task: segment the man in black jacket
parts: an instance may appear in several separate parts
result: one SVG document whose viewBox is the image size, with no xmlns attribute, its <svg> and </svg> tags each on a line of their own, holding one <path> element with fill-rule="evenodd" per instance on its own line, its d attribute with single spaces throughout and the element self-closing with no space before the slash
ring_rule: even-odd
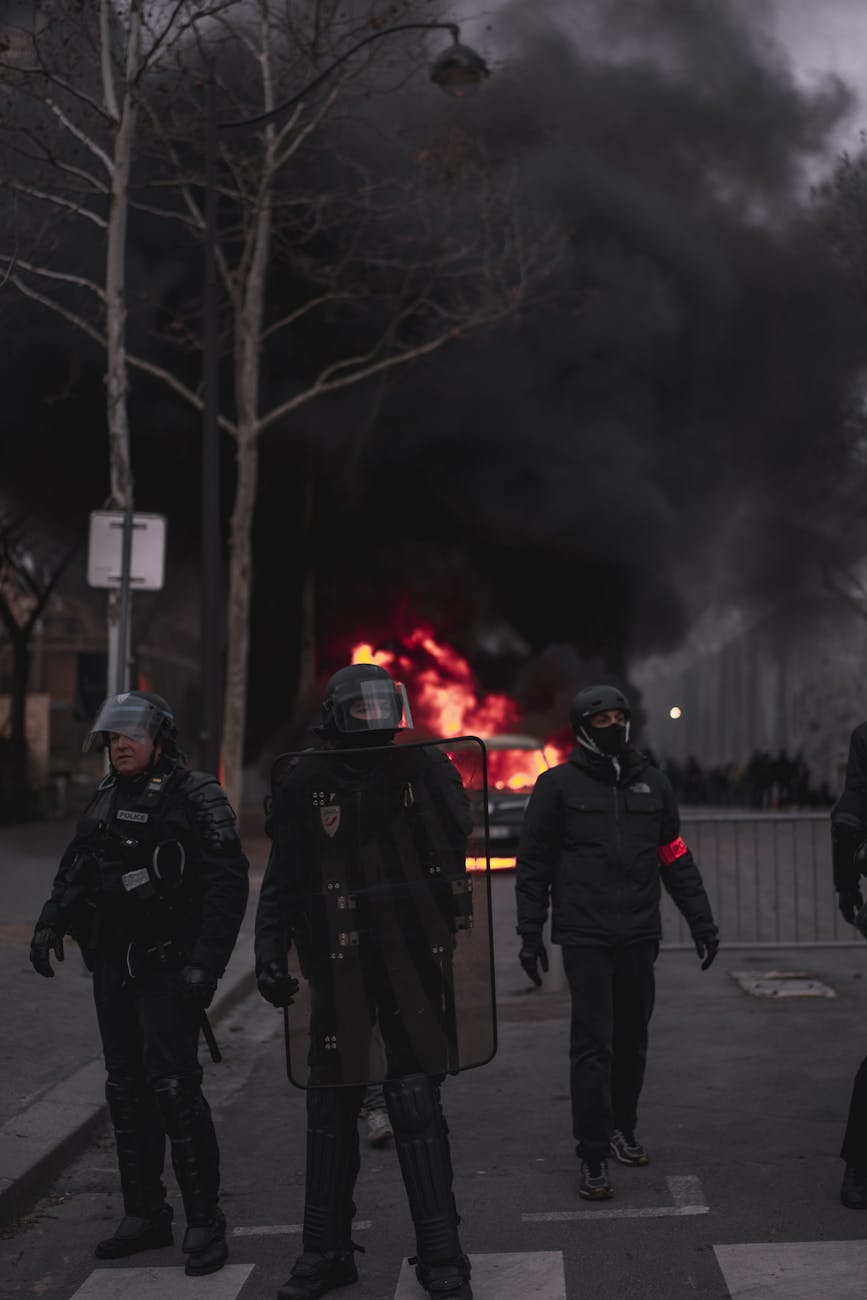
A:
<svg viewBox="0 0 867 1300">
<path fill-rule="evenodd" d="M 851 925 L 858 919 L 860 929 L 865 921 L 857 916 L 864 903 L 861 888 L 861 877 L 867 868 L 867 722 L 858 725 L 851 733 L 843 791 L 831 809 L 832 868 L 839 909 L 844 919 Z M 840 1154 L 846 1165 L 840 1193 L 841 1203 L 849 1208 L 867 1209 L 867 1056 L 856 1070 L 852 1088 L 846 1128 Z"/>
<path fill-rule="evenodd" d="M 704 971 L 712 964 L 720 942 L 701 875 L 680 833 L 679 812 L 669 779 L 628 741 L 631 709 L 627 698 L 613 685 L 597 685 L 578 691 L 570 708 L 570 721 L 577 742 L 567 761 L 538 776 L 524 819 L 517 856 L 516 887 L 521 966 L 536 986 L 542 985 L 538 967 L 549 969 L 542 933 L 551 903 L 552 941 L 563 946 L 563 963 L 571 994 L 570 1075 L 573 1134 L 580 1163 L 579 1196 L 594 1201 L 612 1197 L 607 1163 L 609 1153 L 626 1165 L 644 1166 L 650 1159 L 636 1136 L 637 1108 L 645 1072 L 649 1025 L 654 1003 L 654 966 L 661 936 L 660 881 L 665 886 L 688 924 Z"/>
<path fill-rule="evenodd" d="M 63 961 L 63 936 L 68 933 L 79 945 L 93 979 L 94 997 L 107 1074 L 106 1095 L 114 1129 L 125 1214 L 114 1234 L 96 1245 L 97 1258 L 113 1259 L 172 1244 L 172 1212 L 162 1180 L 166 1136 L 170 1139 L 173 1167 L 183 1198 L 187 1227 L 182 1246 L 189 1276 L 209 1274 L 222 1267 L 227 1257 L 226 1222 L 219 1204 L 219 1149 L 210 1110 L 201 1090 L 202 1074 L 197 1044 L 205 1013 L 235 945 L 248 900 L 248 862 L 241 848 L 235 815 L 215 777 L 188 769 L 178 748 L 172 711 L 162 696 L 135 690 L 105 700 L 84 745 L 108 748 L 110 768 L 78 822 L 32 936 L 30 960 L 40 976 L 54 977 L 50 956 Z"/>
</svg>

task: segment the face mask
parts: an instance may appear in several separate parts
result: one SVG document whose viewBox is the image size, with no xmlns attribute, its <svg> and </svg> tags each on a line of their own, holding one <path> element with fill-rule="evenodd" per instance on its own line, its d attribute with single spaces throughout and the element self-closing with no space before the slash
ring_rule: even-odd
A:
<svg viewBox="0 0 867 1300">
<path fill-rule="evenodd" d="M 625 749 L 627 738 L 627 729 L 625 725 L 619 724 L 615 724 L 605 727 L 588 727 L 588 733 L 600 751 L 604 754 L 611 757 L 619 756 Z"/>
</svg>

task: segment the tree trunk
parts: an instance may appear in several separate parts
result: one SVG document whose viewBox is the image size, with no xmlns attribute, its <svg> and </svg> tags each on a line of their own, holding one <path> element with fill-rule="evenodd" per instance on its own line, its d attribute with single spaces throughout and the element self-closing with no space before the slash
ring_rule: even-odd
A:
<svg viewBox="0 0 867 1300">
<path fill-rule="evenodd" d="M 32 810 L 32 800 L 26 730 L 26 714 L 27 692 L 30 669 L 30 651 L 27 637 L 17 635 L 13 640 L 13 674 L 10 704 L 10 737 L 12 768 L 11 775 L 11 790 L 9 794 L 9 808 L 19 821 L 29 816 Z"/>
</svg>

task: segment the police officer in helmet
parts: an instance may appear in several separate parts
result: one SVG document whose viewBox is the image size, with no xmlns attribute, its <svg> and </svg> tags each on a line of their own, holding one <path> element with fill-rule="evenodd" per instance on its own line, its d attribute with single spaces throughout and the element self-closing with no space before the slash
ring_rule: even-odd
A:
<svg viewBox="0 0 867 1300">
<path fill-rule="evenodd" d="M 273 842 L 257 910 L 255 943 L 258 986 L 263 997 L 277 1007 L 291 1006 L 299 986 L 288 970 L 288 948 L 294 945 L 311 992 L 310 1071 L 306 1095 L 308 1122 L 303 1248 L 277 1300 L 312 1300 L 358 1279 L 351 1233 L 354 1189 L 360 1167 L 358 1117 L 365 1093 L 368 1042 L 378 1020 L 387 1062 L 383 1090 L 416 1235 L 418 1280 L 430 1296 L 450 1300 L 472 1300 L 469 1261 L 460 1244 L 447 1126 L 439 1092 L 454 1043 L 454 1027 L 442 1010 L 452 974 L 451 954 L 461 922 L 450 910 L 461 893 L 472 817 L 459 772 L 436 745 L 393 745 L 398 730 L 413 726 L 405 691 L 382 667 L 361 663 L 341 669 L 328 681 L 316 731 L 322 744 L 291 759 L 275 780 L 267 828 Z M 330 918 L 340 915 L 342 927 L 356 926 L 357 942 L 341 950 Z M 347 910 L 330 912 L 328 894 L 339 893 Z M 347 954 L 343 964 L 333 961 L 335 951 Z M 406 979 L 394 963 L 404 960 Z M 407 999 L 418 996 L 410 1014 Z"/>
<path fill-rule="evenodd" d="M 220 1207 L 219 1149 L 210 1110 L 201 1088 L 198 1040 L 203 1018 L 236 942 L 248 899 L 248 863 L 241 847 L 235 815 L 215 777 L 189 769 L 179 748 L 172 710 L 164 698 L 149 691 L 128 691 L 105 700 L 83 747 L 108 749 L 109 768 L 77 824 L 35 928 L 30 951 L 32 966 L 46 979 L 55 976 L 50 956 L 63 961 L 65 934 L 77 941 L 91 976 L 107 1076 L 106 1096 L 115 1139 L 125 1215 L 112 1236 L 96 1244 L 97 1258 L 114 1259 L 173 1244 L 173 1212 L 162 1179 L 167 1135 L 187 1221 L 182 1247 L 189 1276 L 208 1274 L 222 1267 L 227 1257 L 225 1217 Z"/>
</svg>

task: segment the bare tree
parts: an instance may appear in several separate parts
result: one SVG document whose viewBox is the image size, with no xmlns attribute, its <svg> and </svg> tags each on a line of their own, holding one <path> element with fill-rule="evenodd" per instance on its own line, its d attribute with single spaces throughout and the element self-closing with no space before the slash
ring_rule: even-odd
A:
<svg viewBox="0 0 867 1300">
<path fill-rule="evenodd" d="M 556 254 L 550 233 L 526 228 L 514 173 L 494 166 L 469 134 L 453 119 L 428 132 L 429 144 L 413 150 L 370 109 L 371 96 L 389 94 L 400 110 L 407 54 L 378 58 L 373 46 L 343 64 L 319 90 L 276 119 L 268 116 L 372 30 L 412 17 L 413 0 L 381 9 L 376 4 L 287 6 L 267 0 L 226 0 L 225 5 L 199 6 L 164 60 L 148 59 L 153 78 L 127 76 L 148 150 L 144 166 L 153 187 L 130 201 L 143 218 L 170 220 L 182 241 L 205 239 L 203 84 L 212 77 L 224 121 L 269 117 L 253 130 L 219 132 L 220 219 L 214 249 L 224 303 L 218 336 L 231 357 L 229 381 L 224 384 L 219 424 L 235 445 L 236 477 L 230 528 L 227 657 L 222 762 L 224 783 L 233 802 L 241 801 L 252 566 L 252 526 L 257 493 L 259 439 L 267 429 L 292 434 L 292 418 L 305 404 L 421 359 L 473 330 L 488 327 L 518 310 L 540 268 L 549 268 Z M 201 294 L 195 280 L 174 297 L 171 318 L 148 348 L 122 349 L 122 294 L 77 275 L 71 287 L 95 295 L 104 306 L 101 325 L 41 286 L 58 284 L 49 260 L 24 260 L 9 248 L 0 264 L 18 290 L 58 310 L 107 350 L 110 368 L 117 368 L 108 401 L 114 441 L 128 455 L 128 432 L 116 409 L 125 399 L 129 367 L 160 381 L 193 410 L 203 410 L 203 388 L 190 378 L 190 358 L 200 350 Z M 70 175 L 66 156 L 27 155 L 39 175 L 59 165 Z M 326 336 L 325 359 L 302 346 L 309 330 Z M 178 3 L 164 18 L 160 48 L 166 52 L 169 17 L 177 24 L 186 7 Z M 299 630 L 308 672 L 312 664 L 310 627 Z M 183 348 L 176 361 L 166 356 L 165 343 L 172 338 Z M 26 188 L 29 201 L 41 198 L 35 179 Z M 129 176 L 129 132 L 124 176 Z"/>
<path fill-rule="evenodd" d="M 175 42 L 188 37 L 192 24 L 222 7 L 218 1 L 206 7 L 193 0 L 83 0 L 71 8 L 61 0 L 41 0 L 22 8 L 22 22 L 7 21 L 2 40 L 2 125 L 6 157 L 7 235 L 0 246 L 0 260 L 6 283 L 58 314 L 93 341 L 104 356 L 110 488 L 105 506 L 122 511 L 132 510 L 134 491 L 130 452 L 127 331 L 127 235 L 130 188 L 140 107 L 150 79 Z M 109 597 L 109 646 L 116 646 L 118 605 L 114 591 Z"/>
<path fill-rule="evenodd" d="M 32 520 L 0 516 L 0 621 L 8 637 L 12 653 L 9 723 L 10 755 L 10 788 L 4 791 L 4 801 L 19 814 L 30 808 L 32 791 L 29 773 L 26 728 L 26 709 L 31 659 L 30 649 L 32 637 L 61 578 L 80 546 L 79 540 L 65 548 L 55 547 L 45 541 L 45 530 Z"/>
</svg>

